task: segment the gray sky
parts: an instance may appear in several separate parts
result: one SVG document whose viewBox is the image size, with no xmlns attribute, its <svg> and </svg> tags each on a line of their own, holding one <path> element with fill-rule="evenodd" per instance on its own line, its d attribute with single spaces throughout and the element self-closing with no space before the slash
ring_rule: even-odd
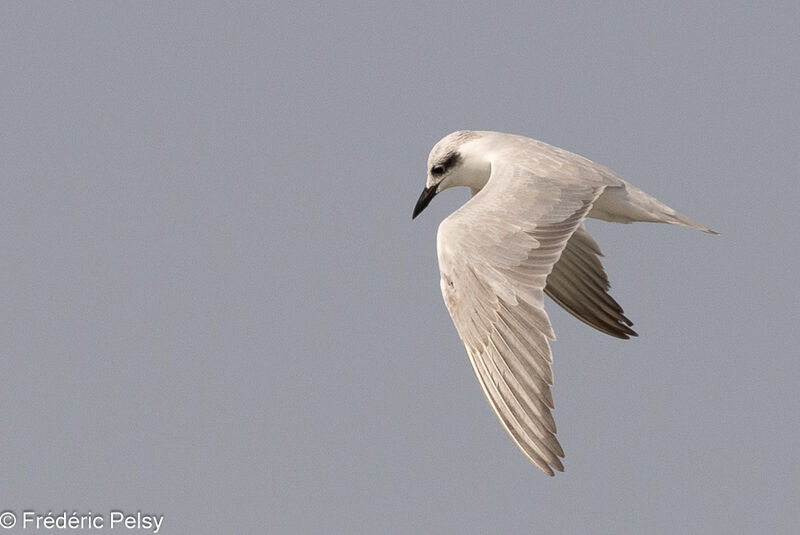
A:
<svg viewBox="0 0 800 535">
<path fill-rule="evenodd" d="M 0 344 L 2 348 L 0 510 L 108 514 L 111 509 L 164 514 L 164 533 L 294 533 L 797 533 L 800 516 L 798 302 L 796 211 L 800 176 L 800 3 L 683 2 L 647 7 L 638 2 L 587 3 L 555 2 L 520 8 L 487 3 L 303 4 L 5 2 L 0 9 L 0 118 L 0 248 Z M 529 463 L 508 438 L 484 398 L 440 296 L 434 238 L 439 221 L 468 198 L 467 191 L 447 191 L 412 223 L 411 210 L 424 184 L 427 153 L 440 137 L 461 128 L 502 130 L 542 139 L 600 162 L 661 200 L 722 233 L 719 237 L 665 225 L 588 223 L 604 251 L 613 290 L 641 337 L 625 342 L 602 335 L 547 302 L 554 328 L 555 412 L 567 471 L 551 480 Z"/>
</svg>

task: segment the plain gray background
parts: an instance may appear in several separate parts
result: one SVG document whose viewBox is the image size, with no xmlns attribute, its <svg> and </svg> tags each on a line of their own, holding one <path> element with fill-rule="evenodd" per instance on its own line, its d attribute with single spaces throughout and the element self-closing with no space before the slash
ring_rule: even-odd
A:
<svg viewBox="0 0 800 535">
<path fill-rule="evenodd" d="M 795 2 L 537 3 L 522 7 L 493 2 L 300 4 L 7 2 L 0 8 L 0 178 L 2 410 L 0 509 L 107 514 L 111 508 L 164 514 L 164 533 L 797 533 L 800 525 L 800 422 L 796 208 L 800 199 L 800 4 Z M 624 342 L 602 335 L 547 302 L 555 330 L 555 412 L 567 470 L 551 480 L 530 464 L 507 437 L 484 399 L 440 296 L 435 248 L 436 225 L 469 197 L 467 191 L 447 191 L 412 223 L 411 210 L 424 184 L 428 151 L 440 137 L 461 128 L 503 130 L 542 139 L 604 164 L 673 207 L 723 233 L 719 237 L 665 225 L 588 223 L 605 252 L 614 294 L 634 321 L 640 338 Z"/>
</svg>

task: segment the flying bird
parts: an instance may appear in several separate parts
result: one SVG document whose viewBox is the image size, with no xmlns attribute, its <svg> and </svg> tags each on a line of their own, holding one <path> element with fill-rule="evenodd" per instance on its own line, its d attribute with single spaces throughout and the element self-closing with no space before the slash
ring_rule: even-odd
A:
<svg viewBox="0 0 800 535">
<path fill-rule="evenodd" d="M 413 210 L 413 220 L 439 192 L 458 185 L 470 188 L 472 198 L 441 222 L 436 236 L 442 295 L 487 400 L 510 436 L 531 462 L 550 476 L 563 469 L 564 452 L 556 437 L 556 427 L 551 411 L 554 405 L 550 387 L 553 383 L 551 341 L 556 338 L 544 306 L 544 293 L 577 318 L 608 335 L 623 339 L 636 335 L 621 306 L 609 295 L 609 281 L 600 260 L 601 248 L 584 228 L 585 217 L 620 223 L 640 221 L 676 224 L 716 235 L 714 231 L 690 219 L 617 176 L 614 172 L 581 156 L 528 137 L 489 131 L 455 131 L 439 141 L 429 154 L 426 186 Z"/>
</svg>

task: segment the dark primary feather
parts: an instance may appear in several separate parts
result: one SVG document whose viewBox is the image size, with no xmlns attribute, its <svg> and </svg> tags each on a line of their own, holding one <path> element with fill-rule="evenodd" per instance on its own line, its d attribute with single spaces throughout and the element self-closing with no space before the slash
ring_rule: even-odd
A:
<svg viewBox="0 0 800 535">
<path fill-rule="evenodd" d="M 602 253 L 594 240 L 581 226 L 571 237 L 548 277 L 544 291 L 557 303 L 580 320 L 602 332 L 621 339 L 627 339 L 638 334 L 629 327 L 634 324 L 625 316 L 622 307 L 607 293 L 610 286 L 607 276 L 599 259 Z"/>
</svg>

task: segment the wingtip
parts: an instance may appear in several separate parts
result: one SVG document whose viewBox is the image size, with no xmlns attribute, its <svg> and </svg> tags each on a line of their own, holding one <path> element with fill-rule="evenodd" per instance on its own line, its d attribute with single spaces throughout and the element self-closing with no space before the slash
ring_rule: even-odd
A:
<svg viewBox="0 0 800 535">
<path fill-rule="evenodd" d="M 555 457 L 555 461 L 551 460 L 547 461 L 540 459 L 536 460 L 529 458 L 535 466 L 547 475 L 553 478 L 557 472 L 564 472 L 565 468 L 560 459 L 564 457 L 563 452 Z"/>
<path fill-rule="evenodd" d="M 544 468 L 538 467 L 546 474 L 551 477 L 555 477 L 556 473 L 564 473 L 564 468 L 563 464 L 559 463 L 558 465 L 548 466 L 546 470 Z"/>
<path fill-rule="evenodd" d="M 634 324 L 628 320 L 627 326 L 620 323 L 618 326 L 621 330 L 621 334 L 618 337 L 621 339 L 629 339 L 632 337 L 637 337 L 639 336 L 637 332 L 629 327 Z M 612 336 L 616 336 L 613 333 Z"/>
<path fill-rule="evenodd" d="M 555 477 L 555 473 L 553 469 L 549 466 L 545 465 L 544 467 L 542 466 L 536 465 L 539 469 L 547 475 L 551 477 Z"/>
</svg>

